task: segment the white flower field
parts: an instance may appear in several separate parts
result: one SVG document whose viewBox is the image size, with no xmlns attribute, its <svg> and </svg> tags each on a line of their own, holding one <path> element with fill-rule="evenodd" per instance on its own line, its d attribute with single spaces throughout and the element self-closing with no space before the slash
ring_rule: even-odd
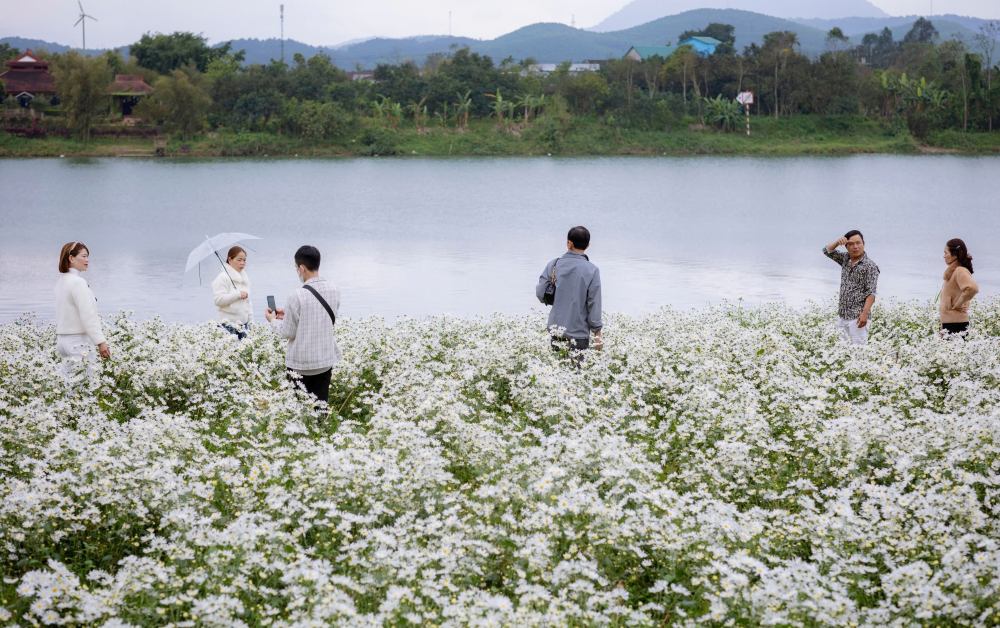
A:
<svg viewBox="0 0 1000 628">
<path fill-rule="evenodd" d="M 330 419 L 320 420 L 285 380 L 282 344 L 260 324 L 243 343 L 209 323 L 197 326 L 105 319 L 115 359 L 103 365 L 91 390 L 70 387 L 58 376 L 53 327 L 27 319 L 0 326 L 0 623 L 99 625 L 526 625 L 995 625 L 1000 623 L 1000 301 L 974 307 L 974 330 L 967 341 L 934 335 L 936 310 L 921 304 L 892 304 L 876 309 L 869 347 L 851 348 L 838 338 L 831 304 L 806 309 L 721 307 L 683 314 L 667 310 L 644 318 L 609 316 L 604 353 L 589 352 L 581 369 L 550 350 L 540 316 L 408 321 L 341 320 L 337 332 L 346 359 L 334 370 Z"/>
</svg>

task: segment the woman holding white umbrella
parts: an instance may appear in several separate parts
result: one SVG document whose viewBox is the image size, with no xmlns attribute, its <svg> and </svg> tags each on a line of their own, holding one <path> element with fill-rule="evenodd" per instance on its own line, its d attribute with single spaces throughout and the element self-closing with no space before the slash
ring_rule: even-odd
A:
<svg viewBox="0 0 1000 628">
<path fill-rule="evenodd" d="M 187 259 L 185 273 L 198 266 L 200 278 L 200 263 L 208 258 L 215 257 L 223 269 L 212 283 L 214 303 L 219 312 L 219 317 L 223 327 L 240 338 L 245 338 L 252 316 L 252 309 L 250 303 L 250 282 L 245 270 L 247 258 L 246 250 L 237 243 L 247 240 L 259 240 L 259 237 L 244 233 L 221 233 L 211 237 L 206 236 L 204 241 L 191 251 Z M 227 259 L 224 263 L 218 251 L 228 249 Z"/>
<path fill-rule="evenodd" d="M 230 248 L 222 270 L 212 283 L 213 296 L 223 327 L 241 339 L 245 337 L 252 318 L 252 308 L 250 302 L 250 281 L 246 272 L 247 254 L 243 248 L 237 245 Z"/>
</svg>

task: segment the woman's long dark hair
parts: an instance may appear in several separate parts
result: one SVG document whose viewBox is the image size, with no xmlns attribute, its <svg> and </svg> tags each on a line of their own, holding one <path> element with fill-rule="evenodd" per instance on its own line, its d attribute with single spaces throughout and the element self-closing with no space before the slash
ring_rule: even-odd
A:
<svg viewBox="0 0 1000 628">
<path fill-rule="evenodd" d="M 956 257 L 959 265 L 968 269 L 971 274 L 973 271 L 972 257 L 968 252 L 967 247 L 963 240 L 955 238 L 950 240 L 946 243 L 946 247 L 953 256 Z"/>
</svg>

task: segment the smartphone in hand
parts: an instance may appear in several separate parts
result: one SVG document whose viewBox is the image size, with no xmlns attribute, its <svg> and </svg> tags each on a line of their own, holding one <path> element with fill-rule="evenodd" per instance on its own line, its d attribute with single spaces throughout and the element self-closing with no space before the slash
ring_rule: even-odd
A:
<svg viewBox="0 0 1000 628">
<path fill-rule="evenodd" d="M 273 295 L 268 295 L 266 298 L 267 302 L 267 306 L 272 312 L 276 312 L 277 310 L 275 298 Z"/>
</svg>

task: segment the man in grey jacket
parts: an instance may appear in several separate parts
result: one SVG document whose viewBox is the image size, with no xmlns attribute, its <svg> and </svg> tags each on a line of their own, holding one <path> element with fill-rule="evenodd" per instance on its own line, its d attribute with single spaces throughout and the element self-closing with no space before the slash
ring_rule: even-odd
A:
<svg viewBox="0 0 1000 628">
<path fill-rule="evenodd" d="M 603 326 L 602 319 L 601 286 L 599 270 L 589 259 L 585 252 L 590 244 L 590 233 L 583 225 L 571 228 L 567 237 L 567 253 L 549 262 L 543 271 L 536 287 L 536 297 L 544 304 L 546 289 L 553 284 L 556 289 L 547 325 L 553 340 L 553 347 L 557 349 L 565 345 L 578 350 L 589 349 L 592 335 L 594 348 L 600 350 L 603 345 L 601 331 Z"/>
</svg>

